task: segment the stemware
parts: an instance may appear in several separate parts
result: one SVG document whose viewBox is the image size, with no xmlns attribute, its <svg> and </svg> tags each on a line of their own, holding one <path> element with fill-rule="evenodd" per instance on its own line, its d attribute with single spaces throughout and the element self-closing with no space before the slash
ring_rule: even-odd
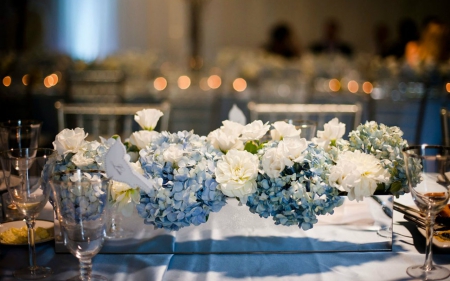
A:
<svg viewBox="0 0 450 281">
<path fill-rule="evenodd" d="M 36 262 L 35 243 L 35 219 L 48 201 L 51 190 L 48 179 L 53 169 L 57 154 L 55 150 L 43 148 L 34 149 L 28 148 L 22 149 L 12 149 L 0 152 L 0 157 L 5 181 L 12 203 L 14 203 L 20 213 L 25 216 L 25 220 L 28 230 L 29 262 L 29 266 L 18 270 L 13 273 L 15 277 L 21 279 L 40 279 L 52 275 L 52 270 L 47 267 L 37 266 Z"/>
<path fill-rule="evenodd" d="M 426 242 L 425 261 L 423 265 L 415 265 L 407 268 L 407 272 L 410 276 L 424 280 L 441 280 L 450 276 L 450 270 L 444 267 L 433 264 L 432 257 L 432 244 L 434 233 L 434 229 L 435 217 L 445 206 L 448 202 L 449 197 L 450 179 L 450 147 L 427 145 L 413 146 L 403 149 L 407 177 L 411 193 L 413 200 L 426 220 Z"/>
<path fill-rule="evenodd" d="M 92 274 L 92 259 L 101 249 L 104 243 L 107 218 L 107 209 L 110 185 L 111 181 L 104 172 L 96 170 L 84 170 L 76 169 L 52 174 L 50 182 L 54 192 L 56 205 L 60 216 L 65 245 L 71 253 L 79 259 L 79 275 L 68 280 L 107 280 L 104 276 Z"/>
<path fill-rule="evenodd" d="M 317 122 L 316 122 L 312 120 L 297 120 L 287 119 L 286 122 L 295 126 L 297 130 L 301 129 L 300 137 L 310 141 L 315 137 L 317 125 Z"/>
</svg>

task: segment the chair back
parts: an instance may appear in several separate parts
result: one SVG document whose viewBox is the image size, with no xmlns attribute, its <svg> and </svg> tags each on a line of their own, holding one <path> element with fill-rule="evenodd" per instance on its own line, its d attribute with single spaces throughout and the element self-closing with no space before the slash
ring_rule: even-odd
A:
<svg viewBox="0 0 450 281">
<path fill-rule="evenodd" d="M 109 138 L 116 134 L 120 136 L 122 140 L 128 138 L 132 132 L 140 129 L 137 123 L 133 124 L 134 115 L 138 111 L 151 108 L 161 110 L 164 114 L 159 121 L 156 130 L 159 131 L 167 131 L 169 126 L 169 121 L 171 106 L 169 102 L 164 102 L 156 104 L 115 104 L 76 103 L 66 104 L 60 101 L 54 103 L 57 110 L 58 122 L 58 128 L 61 132 L 64 128 L 71 127 L 78 127 L 83 128 L 89 133 L 88 140 L 98 139 L 99 136 Z"/>
<path fill-rule="evenodd" d="M 450 128 L 449 130 L 450 121 L 449 123 L 450 117 L 450 111 L 445 108 L 441 108 L 441 117 L 442 135 L 442 139 L 443 145 L 448 146 L 450 146 Z"/>
<path fill-rule="evenodd" d="M 325 123 L 336 117 L 342 122 L 346 124 L 347 131 L 354 129 L 361 123 L 362 111 L 362 107 L 360 103 L 352 104 L 282 104 L 278 103 L 274 104 L 270 103 L 261 103 L 249 102 L 248 107 L 251 121 L 260 119 L 264 122 L 273 122 L 287 119 L 300 120 L 300 119 L 313 120 L 317 122 L 317 128 L 321 129 Z"/>
</svg>

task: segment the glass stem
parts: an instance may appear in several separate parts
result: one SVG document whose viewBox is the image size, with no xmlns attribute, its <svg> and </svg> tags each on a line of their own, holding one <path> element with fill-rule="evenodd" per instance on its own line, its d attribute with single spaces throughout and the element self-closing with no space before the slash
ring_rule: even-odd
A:
<svg viewBox="0 0 450 281">
<path fill-rule="evenodd" d="M 92 260 L 89 258 L 80 258 L 80 280 L 89 280 L 91 279 L 92 265 Z"/>
<path fill-rule="evenodd" d="M 425 262 L 423 266 L 424 270 L 428 271 L 432 270 L 433 266 L 432 255 L 432 250 L 434 231 L 435 215 L 433 214 L 429 214 L 426 226 L 426 243 Z"/>
<path fill-rule="evenodd" d="M 35 243 L 35 232 L 34 228 L 35 226 L 35 221 L 34 217 L 26 217 L 26 223 L 28 231 L 28 237 L 29 257 L 29 264 L 32 269 L 36 268 L 36 262 Z"/>
</svg>

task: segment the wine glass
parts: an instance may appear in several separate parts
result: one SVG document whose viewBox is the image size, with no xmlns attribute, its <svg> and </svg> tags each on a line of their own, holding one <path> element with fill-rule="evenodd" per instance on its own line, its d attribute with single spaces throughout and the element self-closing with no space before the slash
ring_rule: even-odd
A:
<svg viewBox="0 0 450 281">
<path fill-rule="evenodd" d="M 30 266 L 14 271 L 14 277 L 21 279 L 40 279 L 51 275 L 52 271 L 49 267 L 36 266 L 35 239 L 35 219 L 46 204 L 48 200 L 51 190 L 48 179 L 52 172 L 57 154 L 56 150 L 41 148 L 36 149 L 28 148 L 12 149 L 0 152 L 0 157 L 5 181 L 11 200 L 15 205 L 20 213 L 25 216 L 25 220 L 28 230 L 29 260 Z"/>
<path fill-rule="evenodd" d="M 436 215 L 441 211 L 448 202 L 449 198 L 450 176 L 450 147 L 427 145 L 413 146 L 403 149 L 407 177 L 411 193 L 413 200 L 426 220 L 426 244 L 425 261 L 423 265 L 417 265 L 406 268 L 409 276 L 426 280 L 441 280 L 450 276 L 450 270 L 444 267 L 432 263 L 432 242 L 434 234 L 434 224 Z"/>
<path fill-rule="evenodd" d="M 297 120 L 287 119 L 286 122 L 295 126 L 297 130 L 301 129 L 300 137 L 310 141 L 315 137 L 317 125 L 317 122 L 316 122 L 312 120 Z"/>
<path fill-rule="evenodd" d="M 61 221 L 65 245 L 73 255 L 77 257 L 80 263 L 79 273 L 80 274 L 68 280 L 107 280 L 104 276 L 92 274 L 92 259 L 101 249 L 104 243 L 107 218 L 107 209 L 109 193 L 109 188 L 111 181 L 104 172 L 96 170 L 87 170 L 75 169 L 53 174 L 50 182 L 54 192 L 56 205 Z"/>
</svg>

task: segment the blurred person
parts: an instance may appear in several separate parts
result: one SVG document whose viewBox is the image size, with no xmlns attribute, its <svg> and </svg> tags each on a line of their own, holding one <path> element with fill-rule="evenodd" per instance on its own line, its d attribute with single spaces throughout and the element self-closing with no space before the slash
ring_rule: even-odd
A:
<svg viewBox="0 0 450 281">
<path fill-rule="evenodd" d="M 353 52 L 352 47 L 348 44 L 344 42 L 339 39 L 339 35 L 340 27 L 338 23 L 335 19 L 331 18 L 326 21 L 324 27 L 324 31 L 323 38 L 319 41 L 312 44 L 310 48 L 312 53 L 316 54 L 327 53 L 339 53 L 344 55 L 351 56 Z"/>
<path fill-rule="evenodd" d="M 399 59 L 404 58 L 405 48 L 407 43 L 411 41 L 415 41 L 419 39 L 419 32 L 418 27 L 416 23 L 413 19 L 409 18 L 404 18 L 399 22 L 398 27 L 397 33 L 398 38 L 396 40 L 392 45 L 389 50 L 387 56 L 391 55 Z"/>
<path fill-rule="evenodd" d="M 301 56 L 301 51 L 296 39 L 294 37 L 293 32 L 290 26 L 286 23 L 278 23 L 271 29 L 269 41 L 264 47 L 267 52 L 278 55 L 288 59 L 297 58 Z"/>
<path fill-rule="evenodd" d="M 419 40 L 408 42 L 405 47 L 405 59 L 409 66 L 414 68 L 423 65 L 428 66 L 438 64 L 448 59 L 449 54 L 448 45 L 448 38 L 449 34 L 447 25 L 438 18 L 433 16 L 425 18 L 422 28 Z"/>
<path fill-rule="evenodd" d="M 384 23 L 379 23 L 374 26 L 373 32 L 374 46 L 374 54 L 379 56 L 383 58 L 389 55 L 390 45 L 389 39 L 390 35 L 390 32 L 388 26 Z"/>
</svg>

